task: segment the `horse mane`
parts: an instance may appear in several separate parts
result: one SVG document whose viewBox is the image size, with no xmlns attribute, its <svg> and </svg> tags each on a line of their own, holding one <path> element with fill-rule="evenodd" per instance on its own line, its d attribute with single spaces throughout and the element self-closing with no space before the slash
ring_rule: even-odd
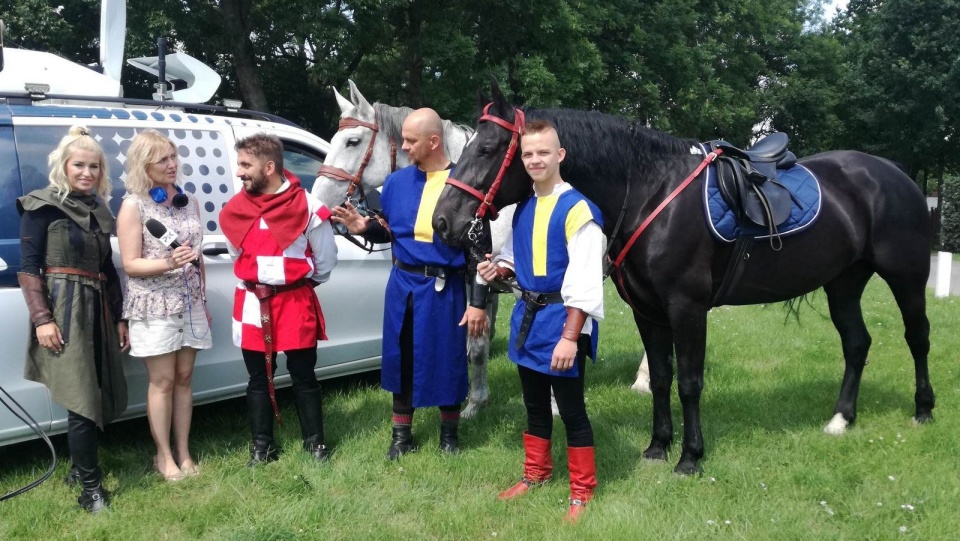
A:
<svg viewBox="0 0 960 541">
<path fill-rule="evenodd" d="M 381 134 L 385 135 L 396 140 L 400 140 L 403 121 L 415 110 L 404 106 L 396 107 L 377 102 L 372 105 L 377 115 L 377 120 L 380 126 Z"/>
<path fill-rule="evenodd" d="M 568 109 L 546 109 L 524 108 L 527 118 L 550 120 L 562 135 L 561 146 L 566 150 L 567 158 L 563 163 L 562 174 L 570 179 L 606 178 L 611 180 L 637 178 L 648 179 L 663 178 L 670 162 L 678 155 L 690 155 L 690 148 L 696 141 L 675 137 L 632 122 L 624 118 L 597 112 Z"/>
</svg>

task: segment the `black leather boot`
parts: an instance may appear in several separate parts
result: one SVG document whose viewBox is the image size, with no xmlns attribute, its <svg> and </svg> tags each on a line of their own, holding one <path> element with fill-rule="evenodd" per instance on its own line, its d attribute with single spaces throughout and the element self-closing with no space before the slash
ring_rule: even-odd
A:
<svg viewBox="0 0 960 541">
<path fill-rule="evenodd" d="M 304 450 L 311 454 L 317 462 L 323 462 L 329 459 L 330 452 L 324 444 L 324 438 L 321 389 L 319 387 L 305 390 L 294 387 L 294 395 L 297 407 L 303 441 Z"/>
<path fill-rule="evenodd" d="M 95 467 L 92 471 L 88 471 L 81 468 L 79 469 L 82 491 L 77 501 L 80 507 L 94 514 L 101 512 L 110 505 L 110 494 L 102 485 L 102 473 L 99 467 Z"/>
<path fill-rule="evenodd" d="M 412 425 L 394 425 L 392 435 L 392 441 L 385 458 L 389 460 L 397 460 L 401 455 L 415 451 L 417 447 L 413 440 L 412 433 Z"/>
<path fill-rule="evenodd" d="M 71 474 L 66 479 L 70 479 L 75 470 L 76 478 L 82 489 L 81 494 L 77 500 L 80 507 L 92 513 L 98 513 L 109 505 L 110 495 L 102 486 L 102 473 L 98 465 L 98 437 L 96 424 L 91 420 L 72 411 L 68 411 L 68 444 L 72 463 Z"/>
<path fill-rule="evenodd" d="M 253 467 L 260 464 L 277 460 L 278 453 L 273 436 L 273 411 L 268 392 L 262 391 L 251 391 L 247 390 L 248 414 L 252 436 L 252 443 L 250 449 L 250 459 L 246 467 Z"/>
<path fill-rule="evenodd" d="M 440 433 L 439 448 L 441 452 L 452 454 L 458 454 L 458 421 L 442 421 L 440 427 Z"/>
</svg>

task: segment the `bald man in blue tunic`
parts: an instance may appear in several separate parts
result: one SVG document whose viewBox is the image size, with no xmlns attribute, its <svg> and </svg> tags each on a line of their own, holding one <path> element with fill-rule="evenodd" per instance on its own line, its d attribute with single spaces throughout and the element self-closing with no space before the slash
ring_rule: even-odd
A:
<svg viewBox="0 0 960 541">
<path fill-rule="evenodd" d="M 385 293 L 382 363 L 382 388 L 393 393 L 393 432 L 387 458 L 393 460 L 416 449 L 412 434 L 412 419 L 416 408 L 439 406 L 440 412 L 440 450 L 454 455 L 458 450 L 457 432 L 461 405 L 468 393 L 466 332 L 476 337 L 486 332 L 488 323 L 485 312 L 485 285 L 477 284 L 467 307 L 466 290 L 467 259 L 462 249 L 444 244 L 433 231 L 432 218 L 439 196 L 454 166 L 444 153 L 442 120 L 433 109 L 423 108 L 410 114 L 402 125 L 402 146 L 411 164 L 387 177 L 381 195 L 383 221 L 361 216 L 349 202 L 333 210 L 332 220 L 345 225 L 350 233 L 363 235 L 370 242 L 392 242 L 394 262 Z"/>
</svg>

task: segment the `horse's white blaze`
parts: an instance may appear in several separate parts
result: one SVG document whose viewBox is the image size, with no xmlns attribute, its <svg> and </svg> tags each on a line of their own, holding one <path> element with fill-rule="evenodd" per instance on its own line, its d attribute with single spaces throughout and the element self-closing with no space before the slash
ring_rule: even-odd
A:
<svg viewBox="0 0 960 541">
<path fill-rule="evenodd" d="M 825 432 L 832 435 L 841 435 L 845 433 L 849 423 L 840 413 L 836 413 L 824 429 Z"/>
</svg>

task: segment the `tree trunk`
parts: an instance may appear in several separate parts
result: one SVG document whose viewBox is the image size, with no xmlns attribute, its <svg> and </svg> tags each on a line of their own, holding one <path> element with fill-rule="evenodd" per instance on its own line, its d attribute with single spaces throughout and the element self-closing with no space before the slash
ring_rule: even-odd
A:
<svg viewBox="0 0 960 541">
<path fill-rule="evenodd" d="M 230 40 L 234 61 L 234 67 L 245 108 L 266 112 L 270 111 L 259 75 L 252 44 L 249 37 L 252 29 L 250 14 L 253 0 L 220 0 L 219 5 Z"/>
</svg>

